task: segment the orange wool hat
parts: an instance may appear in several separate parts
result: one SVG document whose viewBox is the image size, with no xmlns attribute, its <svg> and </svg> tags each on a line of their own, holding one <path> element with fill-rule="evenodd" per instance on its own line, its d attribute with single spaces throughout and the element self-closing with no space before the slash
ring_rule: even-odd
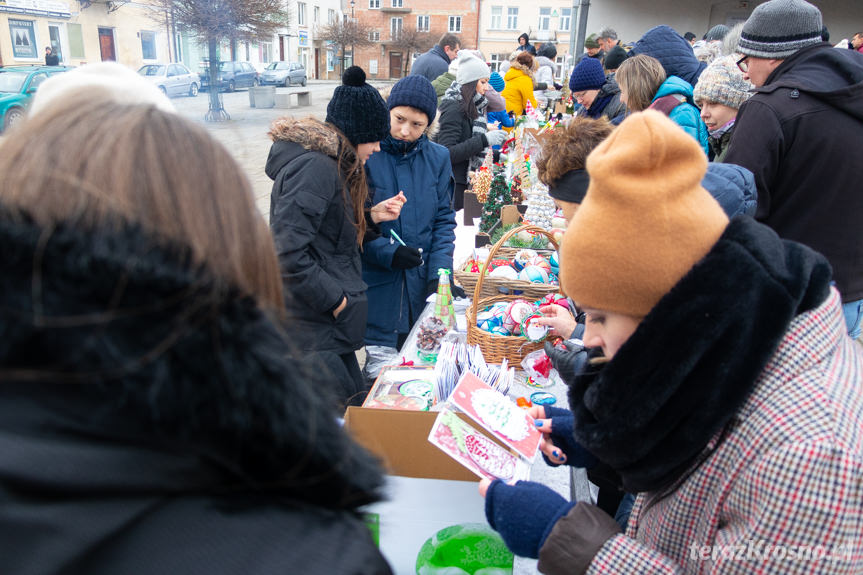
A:
<svg viewBox="0 0 863 575">
<path fill-rule="evenodd" d="M 588 156 L 586 166 L 591 181 L 586 196 L 567 229 L 561 247 L 560 281 L 564 290 L 579 306 L 643 317 L 654 307 L 691 268 L 709 252 L 724 231 L 729 220 L 717 202 L 700 184 L 707 167 L 707 158 L 695 139 L 660 112 L 648 110 L 630 116 Z"/>
</svg>

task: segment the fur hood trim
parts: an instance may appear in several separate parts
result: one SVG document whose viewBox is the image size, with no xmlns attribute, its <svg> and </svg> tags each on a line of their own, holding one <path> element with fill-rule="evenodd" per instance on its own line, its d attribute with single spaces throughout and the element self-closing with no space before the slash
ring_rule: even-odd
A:
<svg viewBox="0 0 863 575">
<path fill-rule="evenodd" d="M 538 60 L 534 59 L 532 68 L 527 67 L 516 60 L 512 60 L 511 63 L 510 70 L 518 70 L 530 77 L 533 78 L 535 72 L 538 68 L 537 61 Z"/>
<path fill-rule="evenodd" d="M 323 122 L 313 117 L 297 118 L 286 116 L 274 121 L 268 134 L 274 142 L 282 141 L 297 143 L 307 150 L 316 151 L 334 158 L 338 158 L 339 146 L 339 141 L 337 129 L 329 123 Z"/>
</svg>

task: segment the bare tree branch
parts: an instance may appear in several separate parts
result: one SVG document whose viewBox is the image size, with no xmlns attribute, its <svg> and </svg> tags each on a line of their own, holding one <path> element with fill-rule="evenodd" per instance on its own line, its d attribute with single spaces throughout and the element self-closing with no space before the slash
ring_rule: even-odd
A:
<svg viewBox="0 0 863 575">
<path fill-rule="evenodd" d="M 404 74 L 407 75 L 412 58 L 410 57 L 414 53 L 422 53 L 430 49 L 435 42 L 431 37 L 429 33 L 417 30 L 415 26 L 408 26 L 401 29 L 392 41 L 391 46 L 396 49 L 404 52 Z"/>
<path fill-rule="evenodd" d="M 347 19 L 344 21 L 336 21 L 321 27 L 318 32 L 318 37 L 326 41 L 336 45 L 341 53 L 342 71 L 344 71 L 345 52 L 347 47 L 351 46 L 355 49 L 369 46 L 375 44 L 369 39 L 369 35 L 374 29 L 351 19 Z"/>
</svg>

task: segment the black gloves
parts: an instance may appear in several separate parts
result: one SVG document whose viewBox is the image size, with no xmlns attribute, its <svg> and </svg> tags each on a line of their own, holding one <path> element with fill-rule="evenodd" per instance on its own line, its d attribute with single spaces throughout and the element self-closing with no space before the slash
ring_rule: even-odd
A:
<svg viewBox="0 0 863 575">
<path fill-rule="evenodd" d="M 559 84 L 555 82 L 553 85 L 554 85 L 555 90 L 559 91 L 562 90 L 563 87 L 562 84 Z"/>
<path fill-rule="evenodd" d="M 539 82 L 535 84 L 534 89 L 535 90 L 537 91 L 542 90 L 546 90 L 547 88 L 547 83 L 543 82 Z"/>
<path fill-rule="evenodd" d="M 544 348 L 546 355 L 550 358 L 552 365 L 556 370 L 565 383 L 570 384 L 574 381 L 575 377 L 583 372 L 588 362 L 588 354 L 586 348 L 565 341 L 566 351 L 555 348 L 550 341 L 546 341 Z"/>
<path fill-rule="evenodd" d="M 393 256 L 391 267 L 395 269 L 408 269 L 420 266 L 423 262 L 421 253 L 418 249 L 405 246 L 398 246 Z"/>
</svg>

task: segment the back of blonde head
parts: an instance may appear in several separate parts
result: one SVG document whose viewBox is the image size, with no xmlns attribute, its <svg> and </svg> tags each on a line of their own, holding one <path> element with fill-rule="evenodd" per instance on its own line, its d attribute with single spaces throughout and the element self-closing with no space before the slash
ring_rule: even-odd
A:
<svg viewBox="0 0 863 575">
<path fill-rule="evenodd" d="M 156 244 L 175 245 L 188 250 L 194 265 L 201 266 L 229 285 L 257 299 L 268 308 L 279 310 L 283 305 L 277 259 L 269 230 L 255 205 L 249 182 L 229 153 L 202 128 L 151 103 L 126 105 L 96 86 L 86 87 L 53 102 L 17 127 L 0 146 L 0 204 L 13 214 L 26 214 L 47 229 L 61 223 L 86 229 L 135 225 L 148 233 Z"/>
</svg>

